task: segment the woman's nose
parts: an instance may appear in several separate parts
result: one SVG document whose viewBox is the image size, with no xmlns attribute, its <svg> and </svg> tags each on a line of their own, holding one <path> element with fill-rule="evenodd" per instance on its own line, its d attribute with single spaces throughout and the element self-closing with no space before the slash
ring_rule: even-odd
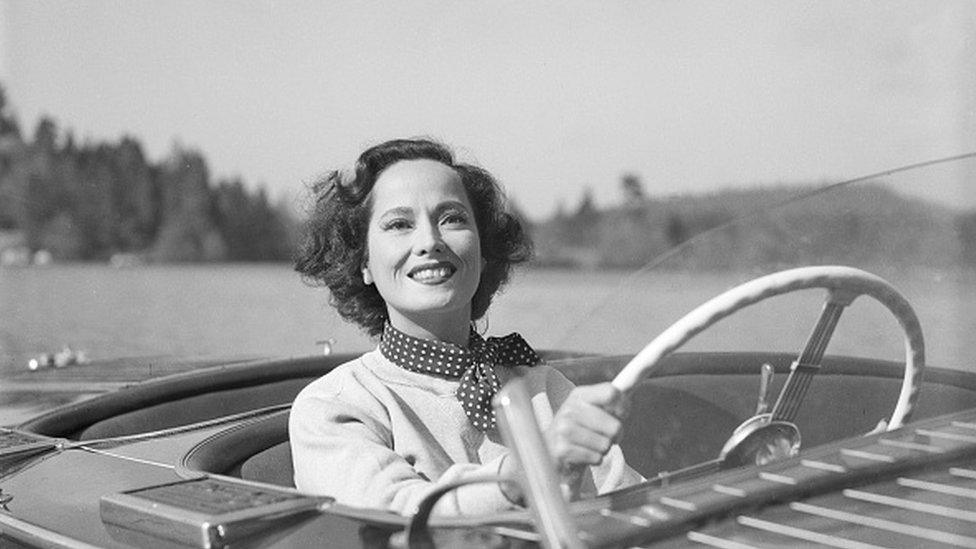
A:
<svg viewBox="0 0 976 549">
<path fill-rule="evenodd" d="M 415 233 L 415 252 L 419 255 L 425 255 L 434 252 L 443 252 L 445 246 L 439 228 L 433 224 L 422 224 Z"/>
</svg>

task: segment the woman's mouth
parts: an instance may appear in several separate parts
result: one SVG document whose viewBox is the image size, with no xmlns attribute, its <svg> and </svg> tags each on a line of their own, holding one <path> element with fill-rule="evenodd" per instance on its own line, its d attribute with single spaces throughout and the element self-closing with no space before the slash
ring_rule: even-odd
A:
<svg viewBox="0 0 976 549">
<path fill-rule="evenodd" d="M 411 279 L 417 282 L 425 284 L 435 284 L 443 282 L 449 279 L 457 270 L 455 266 L 445 263 L 440 263 L 418 267 L 413 269 L 407 274 Z"/>
</svg>

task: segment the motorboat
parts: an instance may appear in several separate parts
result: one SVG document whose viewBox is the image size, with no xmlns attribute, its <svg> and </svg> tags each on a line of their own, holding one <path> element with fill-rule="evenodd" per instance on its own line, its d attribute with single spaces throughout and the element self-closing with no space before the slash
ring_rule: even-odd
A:
<svg viewBox="0 0 976 549">
<path fill-rule="evenodd" d="M 522 467 L 528 508 L 484 516 L 442 517 L 431 514 L 434 502 L 454 485 L 430 496 L 412 516 L 345 505 L 329 497 L 305 494 L 294 488 L 287 425 L 290 403 L 305 385 L 355 356 L 344 352 L 303 357 L 181 361 L 131 359 L 151 363 L 158 376 L 56 407 L 0 430 L 0 544 L 4 547 L 290 548 L 295 547 L 710 547 L 731 548 L 801 546 L 866 547 L 976 547 L 976 372 L 971 363 L 927 365 L 927 347 L 946 326 L 921 313 L 897 285 L 859 265 L 769 265 L 679 318 L 635 354 L 544 349 L 543 358 L 579 385 L 609 380 L 631 397 L 631 407 L 621 445 L 628 463 L 648 479 L 644 483 L 590 499 L 566 500 L 518 381 L 508 384 L 495 400 L 502 433 Z M 823 303 L 810 335 L 796 350 L 690 350 L 686 344 L 728 318 L 793 292 L 815 292 Z M 843 314 L 865 302 L 889 319 L 878 329 L 899 332 L 903 348 L 895 359 L 827 352 L 834 333 L 844 331 Z M 117 371 L 120 361 L 85 364 L 86 376 Z M 797 199 L 773 209 L 788 218 L 796 215 Z M 964 324 L 965 306 L 941 319 Z M 932 286 L 950 283 L 951 276 L 927 276 Z M 69 368 L 35 372 L 57 379 Z"/>
</svg>

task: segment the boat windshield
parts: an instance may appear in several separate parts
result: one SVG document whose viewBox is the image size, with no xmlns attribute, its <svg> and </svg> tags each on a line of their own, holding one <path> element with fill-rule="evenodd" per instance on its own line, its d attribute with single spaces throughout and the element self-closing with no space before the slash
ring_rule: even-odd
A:
<svg viewBox="0 0 976 549">
<path fill-rule="evenodd" d="M 868 271 L 886 279 L 912 303 L 924 329 L 929 365 L 972 371 L 976 346 L 976 234 L 976 159 L 972 155 L 923 166 L 878 166 L 877 174 L 851 174 L 846 178 L 786 184 L 763 182 L 702 195 L 676 193 L 627 202 L 591 222 L 567 215 L 562 224 L 544 227 L 542 251 L 586 265 L 618 265 L 616 270 L 530 271 L 524 274 L 530 284 L 515 283 L 499 302 L 491 323 L 517 323 L 521 315 L 544 316 L 545 321 L 527 329 L 532 340 L 546 347 L 631 355 L 675 321 L 710 298 L 758 276 L 790 268 L 815 265 L 845 265 Z M 766 300 L 726 318 L 691 340 L 682 349 L 700 351 L 799 351 L 820 315 L 825 292 L 814 288 Z M 902 361 L 904 354 L 903 335 L 894 316 L 878 303 L 865 297 L 846 310 L 826 353 Z M 573 240 L 598 242 L 590 249 L 553 250 L 544 246 L 559 231 L 578 231 Z"/>
</svg>

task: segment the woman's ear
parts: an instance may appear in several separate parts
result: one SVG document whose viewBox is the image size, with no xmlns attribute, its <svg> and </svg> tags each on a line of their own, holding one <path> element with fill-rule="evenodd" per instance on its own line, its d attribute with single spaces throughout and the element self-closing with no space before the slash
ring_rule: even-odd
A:
<svg viewBox="0 0 976 549">
<path fill-rule="evenodd" d="M 368 286 L 373 284 L 373 278 L 369 269 L 368 266 L 363 266 L 362 271 L 363 283 Z"/>
</svg>

